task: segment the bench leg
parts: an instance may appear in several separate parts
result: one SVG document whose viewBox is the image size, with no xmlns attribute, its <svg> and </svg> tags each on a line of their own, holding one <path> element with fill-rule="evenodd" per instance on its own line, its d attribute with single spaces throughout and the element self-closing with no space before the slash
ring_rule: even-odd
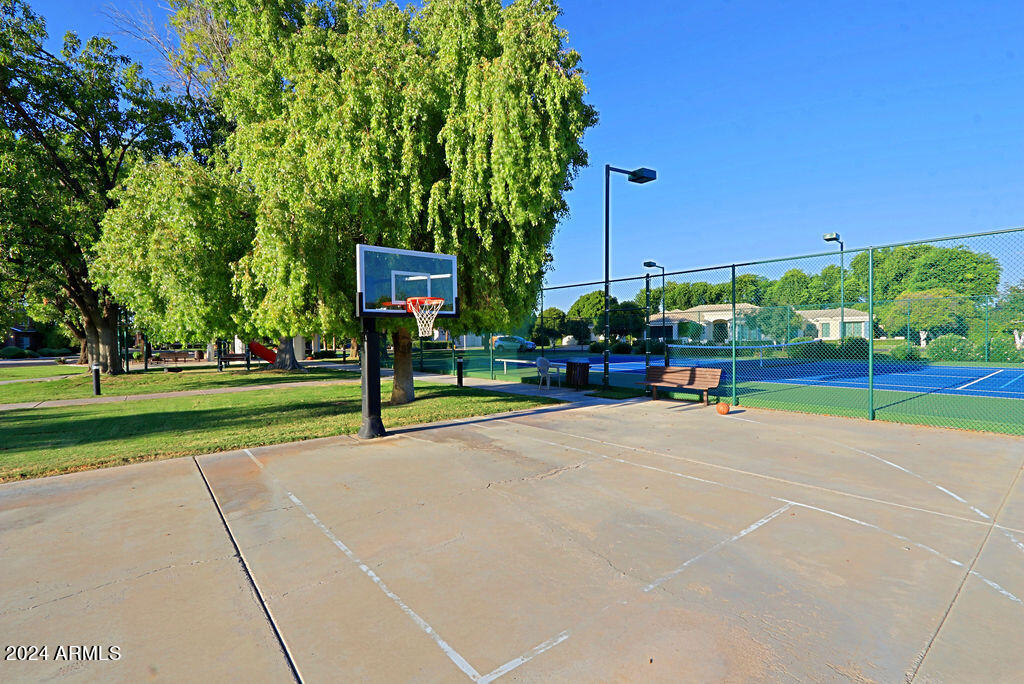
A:
<svg viewBox="0 0 1024 684">
<path fill-rule="evenodd" d="M 657 398 L 657 387 L 653 385 L 651 386 L 652 396 L 652 400 L 656 400 Z"/>
<path fill-rule="evenodd" d="M 704 398 L 704 402 L 705 406 L 709 406 L 709 394 L 708 390 L 703 391 Z"/>
</svg>

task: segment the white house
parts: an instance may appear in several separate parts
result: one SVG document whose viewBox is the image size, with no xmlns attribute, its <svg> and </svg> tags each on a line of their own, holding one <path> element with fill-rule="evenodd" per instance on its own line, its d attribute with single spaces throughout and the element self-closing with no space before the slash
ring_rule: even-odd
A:
<svg viewBox="0 0 1024 684">
<path fill-rule="evenodd" d="M 669 310 L 662 316 L 661 312 L 653 313 L 649 318 L 651 339 L 679 339 L 688 338 L 696 342 L 705 342 L 716 344 L 731 342 L 733 304 L 707 304 L 683 310 Z M 807 324 L 804 330 L 794 330 L 794 335 L 804 335 L 827 340 L 840 340 L 840 320 L 846 328 L 845 337 L 866 337 L 870 332 L 867 313 L 849 308 L 835 309 L 796 310 L 795 313 L 805 320 Z M 737 341 L 761 340 L 764 335 L 746 318 L 757 313 L 761 307 L 743 302 L 735 304 Z M 696 329 L 693 324 L 699 327 L 699 335 L 692 334 Z"/>
<path fill-rule="evenodd" d="M 840 340 L 840 323 L 845 327 L 845 337 L 862 337 L 867 338 L 870 333 L 868 322 L 869 318 L 866 312 L 849 308 L 841 309 L 829 309 L 801 310 L 795 312 L 815 327 L 817 332 L 812 336 L 825 340 Z"/>
</svg>

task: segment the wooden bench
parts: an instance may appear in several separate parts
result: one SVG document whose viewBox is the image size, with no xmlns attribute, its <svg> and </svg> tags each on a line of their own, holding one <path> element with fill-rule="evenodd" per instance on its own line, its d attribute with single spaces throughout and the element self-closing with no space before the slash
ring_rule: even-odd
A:
<svg viewBox="0 0 1024 684">
<path fill-rule="evenodd" d="M 650 386 L 652 391 L 652 398 L 657 400 L 657 391 L 659 387 L 672 390 L 693 391 L 702 393 L 705 405 L 709 403 L 709 390 L 717 388 L 720 384 L 722 368 L 675 367 L 649 366 L 646 370 L 645 381 L 636 384 Z"/>
<path fill-rule="evenodd" d="M 189 357 L 189 351 L 164 351 L 154 352 L 154 355 L 159 355 L 159 360 L 155 361 L 161 363 L 174 362 L 175 364 L 179 362 L 186 362 Z"/>
</svg>

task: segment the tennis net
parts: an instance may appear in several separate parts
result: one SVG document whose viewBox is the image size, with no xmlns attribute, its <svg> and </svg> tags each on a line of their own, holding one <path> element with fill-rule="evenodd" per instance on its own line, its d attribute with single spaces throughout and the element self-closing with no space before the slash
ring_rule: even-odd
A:
<svg viewBox="0 0 1024 684">
<path fill-rule="evenodd" d="M 765 368 L 803 364 L 810 364 L 820 360 L 822 343 L 818 340 L 806 340 L 797 342 L 761 345 L 686 345 L 672 344 L 668 345 L 668 355 L 669 365 L 681 366 L 694 365 L 718 365 L 731 362 L 735 350 L 737 363 L 747 366 L 754 365 Z"/>
</svg>

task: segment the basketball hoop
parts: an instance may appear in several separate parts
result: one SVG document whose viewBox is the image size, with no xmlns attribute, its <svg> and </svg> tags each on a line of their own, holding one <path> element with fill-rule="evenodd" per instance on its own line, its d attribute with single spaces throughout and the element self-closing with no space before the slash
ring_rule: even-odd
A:
<svg viewBox="0 0 1024 684">
<path fill-rule="evenodd" d="M 431 297 L 413 297 L 406 299 L 406 310 L 411 312 L 416 319 L 418 326 L 419 337 L 424 338 L 431 336 L 433 329 L 433 324 L 437 315 L 443 306 L 445 301 L 443 298 Z"/>
</svg>

